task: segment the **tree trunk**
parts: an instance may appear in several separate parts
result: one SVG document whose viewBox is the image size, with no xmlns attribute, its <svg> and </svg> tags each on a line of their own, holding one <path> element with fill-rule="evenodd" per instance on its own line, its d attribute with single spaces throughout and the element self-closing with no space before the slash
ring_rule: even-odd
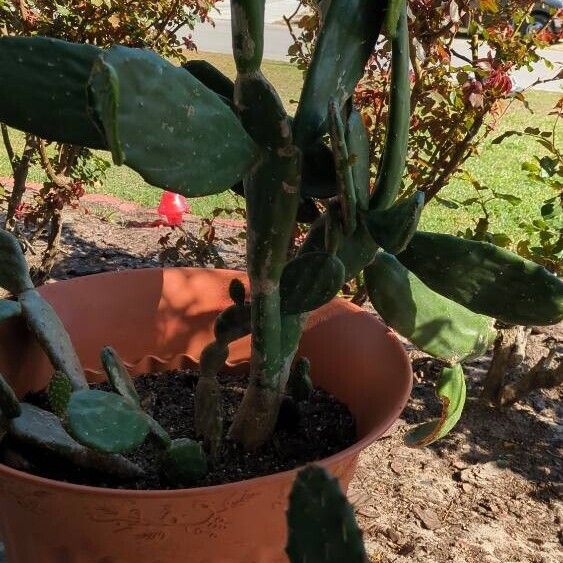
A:
<svg viewBox="0 0 563 563">
<path fill-rule="evenodd" d="M 530 330 L 520 326 L 513 326 L 500 329 L 496 338 L 490 367 L 485 378 L 484 387 L 481 396 L 481 400 L 487 404 L 496 405 L 500 404 L 501 396 L 504 386 L 505 375 L 509 369 L 513 369 L 522 363 L 525 356 L 526 343 Z"/>
</svg>

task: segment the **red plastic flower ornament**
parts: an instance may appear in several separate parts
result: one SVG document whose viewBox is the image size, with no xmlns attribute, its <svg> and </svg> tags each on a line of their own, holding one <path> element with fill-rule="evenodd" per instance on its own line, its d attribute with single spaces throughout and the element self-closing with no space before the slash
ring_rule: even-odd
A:
<svg viewBox="0 0 563 563">
<path fill-rule="evenodd" d="M 168 225 L 173 226 L 181 225 L 183 220 L 183 214 L 189 210 L 189 206 L 185 197 L 181 195 L 166 191 L 162 195 L 158 208 L 158 214 L 166 218 Z"/>
</svg>

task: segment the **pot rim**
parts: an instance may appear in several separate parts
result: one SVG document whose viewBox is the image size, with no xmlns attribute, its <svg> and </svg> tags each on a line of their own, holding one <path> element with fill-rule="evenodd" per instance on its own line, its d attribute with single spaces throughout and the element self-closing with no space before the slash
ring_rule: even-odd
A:
<svg viewBox="0 0 563 563">
<path fill-rule="evenodd" d="M 127 497 L 153 499 L 180 496 L 195 496 L 204 494 L 223 493 L 236 490 L 242 486 L 265 485 L 275 482 L 293 480 L 295 475 L 306 466 L 312 464 L 317 464 L 328 467 L 358 455 L 365 449 L 384 435 L 398 418 L 405 407 L 411 394 L 413 382 L 412 373 L 412 366 L 400 341 L 394 331 L 387 326 L 387 346 L 404 355 L 406 368 L 411 375 L 409 384 L 404 390 L 399 400 L 384 422 L 373 429 L 351 445 L 344 449 L 328 457 L 312 461 L 288 470 L 262 476 L 216 485 L 174 489 L 124 489 L 100 487 L 71 483 L 39 476 L 23 471 L 12 468 L 0 462 L 0 478 L 9 478 L 31 485 L 73 493 L 79 493 L 86 495 L 109 497 Z M 248 360 L 226 362 L 228 367 L 237 367 L 248 364 Z M 198 363 L 191 355 L 182 354 L 192 362 Z M 116 272 L 104 272 L 96 275 L 112 275 Z M 96 370 L 84 370 L 88 373 L 96 373 Z M 156 359 L 163 361 L 157 356 L 151 356 Z M 226 269 L 217 269 L 225 271 L 233 271 Z"/>
</svg>

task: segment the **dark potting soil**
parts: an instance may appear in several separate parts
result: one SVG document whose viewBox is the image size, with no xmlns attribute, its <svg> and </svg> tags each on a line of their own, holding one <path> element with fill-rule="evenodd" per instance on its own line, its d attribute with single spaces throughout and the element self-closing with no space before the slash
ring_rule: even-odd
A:
<svg viewBox="0 0 563 563">
<path fill-rule="evenodd" d="M 270 441 L 256 452 L 247 452 L 238 445 L 225 437 L 221 454 L 206 476 L 192 486 L 207 486 L 228 483 L 284 471 L 332 455 L 353 444 L 356 439 L 355 421 L 346 406 L 321 389 L 314 389 L 310 401 L 297 405 L 291 401 L 286 402 L 282 407 L 277 427 Z M 194 438 L 194 395 L 197 382 L 197 374 L 189 371 L 171 371 L 164 374 L 149 374 L 137 377 L 135 384 L 145 410 L 165 428 L 173 439 L 186 437 Z M 104 487 L 144 490 L 169 489 L 174 488 L 162 478 L 158 471 L 161 450 L 156 442 L 150 436 L 141 447 L 123 455 L 143 468 L 145 475 L 135 480 L 119 480 L 91 471 L 74 468 L 51 457 L 38 457 L 37 452 L 26 451 L 22 452 L 26 462 L 31 464 L 25 468 L 28 472 L 62 481 Z M 223 388 L 223 400 L 225 419 L 224 427 L 227 432 L 246 387 L 246 377 L 228 375 L 220 377 Z M 45 392 L 26 397 L 26 400 L 44 408 L 49 408 Z M 109 391 L 108 384 L 99 384 L 91 387 Z"/>
</svg>

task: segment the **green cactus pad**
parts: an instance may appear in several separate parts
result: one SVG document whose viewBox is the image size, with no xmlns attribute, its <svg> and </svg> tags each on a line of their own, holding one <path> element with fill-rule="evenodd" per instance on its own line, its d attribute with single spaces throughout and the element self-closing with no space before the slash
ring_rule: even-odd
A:
<svg viewBox="0 0 563 563">
<path fill-rule="evenodd" d="M 140 399 L 133 382 L 125 366 L 115 350 L 109 346 L 103 348 L 100 356 L 103 367 L 114 390 L 132 404 L 138 406 L 140 405 Z"/>
<path fill-rule="evenodd" d="M 405 0 L 389 0 L 387 3 L 387 7 L 385 13 L 385 18 L 384 23 L 387 34 L 390 38 L 394 38 L 397 36 L 398 28 L 398 24 L 403 6 L 405 5 Z"/>
<path fill-rule="evenodd" d="M 451 363 L 455 363 L 467 358 L 483 355 L 495 339 L 494 319 L 474 313 L 460 305 L 434 292 L 409 271 L 392 255 L 382 252 L 378 252 L 372 264 L 364 270 L 365 283 L 372 304 L 387 324 L 424 351 L 435 357 Z"/>
<path fill-rule="evenodd" d="M 326 470 L 318 466 L 311 465 L 301 470 L 294 483 L 290 496 L 287 514 L 288 530 L 288 540 L 286 551 L 291 563 L 369 563 L 363 543 L 362 533 L 357 524 L 352 507 L 341 490 L 338 480 L 330 476 Z"/>
<path fill-rule="evenodd" d="M 229 286 L 229 295 L 234 304 L 239 306 L 243 306 L 245 302 L 246 296 L 246 289 L 244 285 L 240 279 L 235 278 L 231 282 Z"/>
<path fill-rule="evenodd" d="M 2 80 L 0 84 L 0 122 L 49 140 L 102 149 L 107 148 L 104 136 L 89 115 L 86 85 L 93 65 L 102 50 L 92 45 L 81 45 L 44 37 L 1 37 L 0 42 L 0 67 L 2 71 Z"/>
<path fill-rule="evenodd" d="M 402 0 L 391 0 L 395 5 L 392 9 L 399 5 L 400 11 L 396 35 L 392 42 L 391 77 L 390 88 L 389 111 L 385 143 L 375 188 L 370 204 L 371 209 L 385 209 L 391 206 L 394 202 L 400 189 L 406 163 L 410 122 L 410 92 L 409 71 L 410 67 L 408 25 L 406 10 L 406 2 Z"/>
<path fill-rule="evenodd" d="M 448 235 L 424 232 L 416 232 L 406 250 L 397 256 L 399 260 L 433 290 L 461 304 L 469 309 L 498 319 L 509 324 L 526 325 L 544 325 L 555 324 L 563 320 L 563 281 L 540 266 L 492 244 L 468 240 Z"/>
<path fill-rule="evenodd" d="M 369 137 L 361 115 L 358 111 L 353 108 L 347 120 L 345 134 L 345 139 L 350 159 L 358 209 L 365 210 L 369 208 L 370 188 L 370 154 Z"/>
<path fill-rule="evenodd" d="M 21 412 L 21 408 L 17 397 L 11 387 L 0 373 L 0 414 L 10 419 L 20 416 Z"/>
<path fill-rule="evenodd" d="M 0 229 L 0 286 L 10 292 L 17 296 L 24 291 L 34 287 L 33 283 L 29 275 L 28 267 L 19 242 L 15 236 L 4 230 Z M 2 40 L 0 37 L 0 46 Z"/>
<path fill-rule="evenodd" d="M 0 323 L 10 319 L 21 315 L 21 306 L 18 302 L 14 301 L 6 300 L 0 300 Z"/>
<path fill-rule="evenodd" d="M 155 54 L 145 50 L 122 47 L 113 47 L 103 53 L 94 66 L 89 86 L 94 108 L 103 125 L 116 164 L 124 163 L 138 172 L 150 184 L 192 197 L 207 195 L 223 191 L 237 182 L 254 162 L 256 148 L 233 113 L 218 96 L 181 68 L 174 66 Z"/>
<path fill-rule="evenodd" d="M 312 252 L 301 255 L 287 263 L 282 273 L 280 284 L 281 311 L 288 314 L 295 314 L 313 310 L 327 303 L 335 297 L 344 284 L 345 278 L 344 264 L 335 256 L 324 252 Z"/>
<path fill-rule="evenodd" d="M 163 458 L 162 465 L 163 472 L 170 481 L 176 485 L 184 486 L 193 485 L 207 474 L 208 468 L 206 455 L 203 449 L 199 443 L 187 438 L 173 440 L 170 446 L 165 453 Z"/>
<path fill-rule="evenodd" d="M 241 306 L 237 305 L 229 307 L 219 314 L 215 322 L 214 329 L 215 336 L 218 341 L 229 343 L 250 334 L 250 328 L 251 310 L 250 303 L 246 303 Z"/>
<path fill-rule="evenodd" d="M 359 220 L 355 232 L 350 236 L 342 239 L 336 254 L 345 267 L 345 281 L 352 279 L 358 275 L 366 265 L 372 261 L 377 250 L 377 246 L 368 231 L 363 220 Z M 300 254 L 326 250 L 325 241 L 325 237 L 327 214 L 325 213 L 320 219 L 313 224 L 309 233 L 300 250 Z"/>
<path fill-rule="evenodd" d="M 223 98 L 230 105 L 232 102 L 234 94 L 234 82 L 226 76 L 210 63 L 204 60 L 190 60 L 183 64 L 183 68 L 208 88 Z"/>
<path fill-rule="evenodd" d="M 464 406 L 466 398 L 466 390 L 465 377 L 461 365 L 457 364 L 449 368 L 447 367 L 442 370 L 441 375 L 436 387 L 436 394 L 440 398 L 442 405 L 442 412 L 439 419 L 421 424 L 409 432 L 405 437 L 405 443 L 412 447 L 420 447 L 428 445 L 437 440 L 443 437 L 450 432 L 460 419 Z"/>
<path fill-rule="evenodd" d="M 87 446 L 104 452 L 115 453 L 131 450 L 143 443 L 149 431 L 149 425 L 146 415 L 127 400 L 118 395 L 97 390 L 84 390 L 73 393 L 68 404 L 67 413 L 67 422 L 69 430 L 75 439 Z"/>
<path fill-rule="evenodd" d="M 265 0 L 231 0 L 233 54 L 237 68 L 240 73 L 250 73 L 259 70 L 262 61 L 264 41 L 264 20 Z"/>
<path fill-rule="evenodd" d="M 65 418 L 69 400 L 72 393 L 72 386 L 68 377 L 63 373 L 56 371 L 48 385 L 47 392 L 52 412 L 60 418 Z"/>
<path fill-rule="evenodd" d="M 11 421 L 9 432 L 11 437 L 18 442 L 46 451 L 68 460 L 73 464 L 77 466 L 124 478 L 135 478 L 143 475 L 143 470 L 138 466 L 120 455 L 106 454 L 90 449 L 79 443 L 68 434 L 57 416 L 27 403 L 21 403 L 22 415 Z"/>
<path fill-rule="evenodd" d="M 366 225 L 375 242 L 387 252 L 391 254 L 397 254 L 403 251 L 409 243 L 417 228 L 424 205 L 424 194 L 416 191 L 413 195 L 406 199 L 397 203 L 388 209 L 384 210 L 372 210 L 366 214 Z"/>
<path fill-rule="evenodd" d="M 330 148 L 323 141 L 318 141 L 303 148 L 303 167 L 302 172 L 301 195 L 304 197 L 311 197 L 321 199 L 326 199 L 336 196 L 338 192 L 336 180 L 336 168 L 334 156 Z"/>
<path fill-rule="evenodd" d="M 29 326 L 36 336 L 43 349 L 49 358 L 56 371 L 60 371 L 68 376 L 74 389 L 82 389 L 88 387 L 82 367 L 71 342 L 70 338 L 58 316 L 50 304 L 45 301 L 36 290 L 28 290 L 18 296 L 22 312 Z"/>
<path fill-rule="evenodd" d="M 297 402 L 301 402 L 309 400 L 314 387 L 310 377 L 310 363 L 308 359 L 304 357 L 300 357 L 295 363 L 291 371 L 288 383 L 288 390 L 292 398 Z"/>
<path fill-rule="evenodd" d="M 356 192 L 352 170 L 352 163 L 349 156 L 348 148 L 346 144 L 344 126 L 338 105 L 334 97 L 329 100 L 329 129 L 332 146 L 336 161 L 336 168 L 337 182 L 342 221 L 344 234 L 350 235 L 356 230 L 356 215 L 357 211 Z"/>
<path fill-rule="evenodd" d="M 371 0 L 332 0 L 317 42 L 311 64 L 308 69 L 294 124 L 295 141 L 298 146 L 303 147 L 317 140 L 327 131 L 328 123 L 327 116 L 329 99 L 335 96 L 340 107 L 353 93 L 358 82 L 362 76 L 367 62 L 372 52 L 382 25 L 385 2 L 375 2 Z"/>
</svg>

